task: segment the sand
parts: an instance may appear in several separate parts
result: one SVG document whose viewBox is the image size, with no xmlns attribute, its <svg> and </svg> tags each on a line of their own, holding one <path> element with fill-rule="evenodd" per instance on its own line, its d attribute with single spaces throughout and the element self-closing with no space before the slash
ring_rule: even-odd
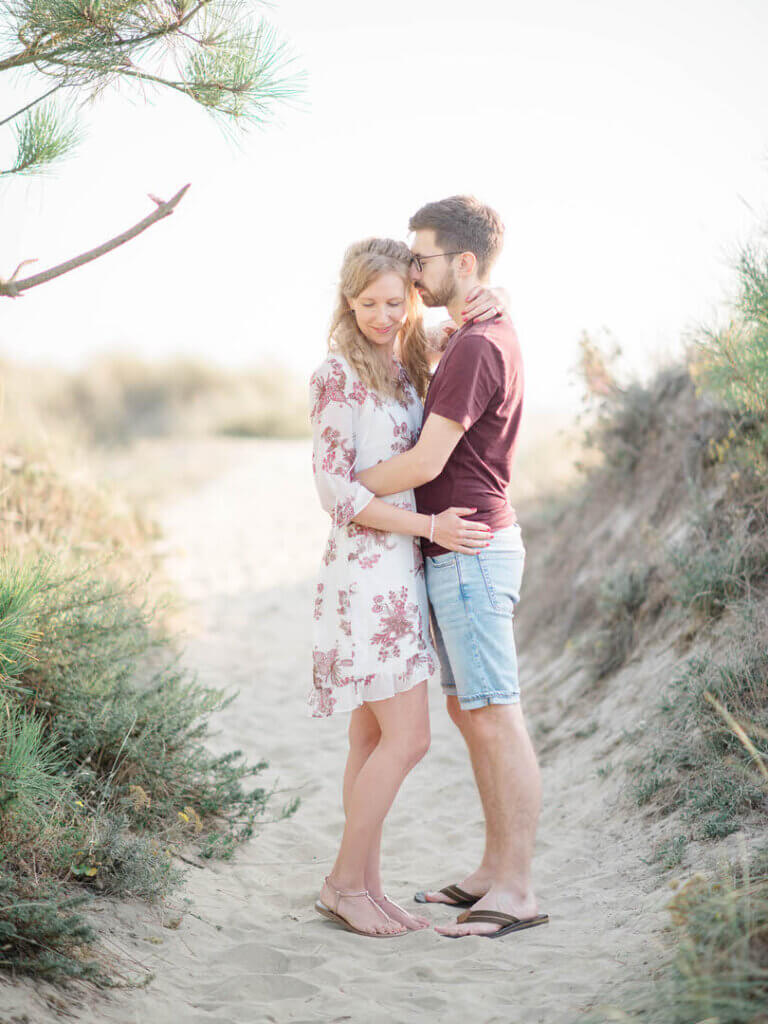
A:
<svg viewBox="0 0 768 1024">
<path fill-rule="evenodd" d="M 659 954 L 653 932 L 660 927 L 665 896 L 655 873 L 641 861 L 642 825 L 630 820 L 618 785 L 597 776 L 607 741 L 602 728 L 590 741 L 569 741 L 576 721 L 590 721 L 596 708 L 570 708 L 551 682 L 563 668 L 543 650 L 520 650 L 525 705 L 532 725 L 561 730 L 558 742 L 541 742 L 544 802 L 536 859 L 536 881 L 541 907 L 551 915 L 550 925 L 497 941 L 474 937 L 451 942 L 429 930 L 386 941 L 357 938 L 318 917 L 311 906 L 331 864 L 342 826 L 340 783 L 346 750 L 346 719 L 312 720 L 304 709 L 310 677 L 310 623 L 315 573 L 328 525 L 313 492 L 307 442 L 229 442 L 220 461 L 209 444 L 203 452 L 212 461 L 207 481 L 155 510 L 165 534 L 166 570 L 188 605 L 186 661 L 204 683 L 239 689 L 238 699 L 218 717 L 217 749 L 241 748 L 252 759 L 269 759 L 267 779 L 281 787 L 273 811 L 297 793 L 303 802 L 295 817 L 267 824 L 230 862 L 190 868 L 186 895 L 193 901 L 177 929 L 173 910 L 103 900 L 99 922 L 109 948 L 137 973 L 154 972 L 148 987 L 89 998 L 74 1013 L 87 1024 L 249 1024 L 253 1022 L 409 1022 L 557 1024 L 579 1020 L 588 1006 L 616 999 L 619 985 L 645 975 Z M 406 781 L 386 824 L 383 851 L 385 885 L 392 897 L 409 905 L 414 890 L 457 881 L 477 863 L 482 847 L 482 819 L 466 753 L 435 689 L 431 696 L 433 742 L 431 751 Z M 8 1017 L 25 1012 L 36 1022 L 48 1018 L 41 988 L 29 982 L 0 990 Z M 424 912 L 438 924 L 452 916 L 447 908 L 430 907 Z"/>
</svg>

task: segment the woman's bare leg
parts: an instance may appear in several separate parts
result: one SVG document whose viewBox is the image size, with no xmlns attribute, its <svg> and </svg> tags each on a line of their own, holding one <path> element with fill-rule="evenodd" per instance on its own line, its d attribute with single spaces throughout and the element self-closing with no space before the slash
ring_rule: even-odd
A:
<svg viewBox="0 0 768 1024">
<path fill-rule="evenodd" d="M 345 768 L 343 788 L 343 803 L 346 815 L 349 804 L 352 788 L 359 772 L 377 745 L 381 737 L 381 730 L 375 715 L 367 704 L 353 711 L 350 717 L 349 736 L 349 751 Z M 380 869 L 380 852 L 383 826 L 378 831 L 371 845 L 365 871 L 365 887 L 380 906 L 391 919 L 411 930 L 417 930 L 432 924 L 427 918 L 412 914 L 385 898 Z"/>
<path fill-rule="evenodd" d="M 365 706 L 374 716 L 381 732 L 378 743 L 355 773 L 356 757 L 348 759 L 348 768 L 345 772 L 345 799 L 346 821 L 339 852 L 328 881 L 323 887 L 321 897 L 326 906 L 336 907 L 336 890 L 359 892 L 367 888 L 366 871 L 371 871 L 371 853 L 375 851 L 377 864 L 381 827 L 404 778 L 427 751 L 429 744 L 429 729 L 426 682 L 409 690 L 386 700 L 371 702 Z M 341 897 L 338 910 L 355 928 L 391 935 L 402 929 L 367 900 Z M 359 717 L 355 724 L 362 732 L 370 726 L 370 720 Z"/>
</svg>

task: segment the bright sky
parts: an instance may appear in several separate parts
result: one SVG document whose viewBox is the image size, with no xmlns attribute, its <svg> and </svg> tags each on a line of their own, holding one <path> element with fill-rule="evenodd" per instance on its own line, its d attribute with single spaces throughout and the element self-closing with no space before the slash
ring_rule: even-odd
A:
<svg viewBox="0 0 768 1024">
<path fill-rule="evenodd" d="M 280 123 L 234 146 L 203 112 L 181 97 L 154 95 L 149 103 L 130 89 L 111 94 L 87 112 L 89 134 L 78 155 L 47 178 L 5 183 L 0 190 L 0 274 L 7 277 L 21 259 L 37 256 L 42 269 L 91 247 L 133 224 L 152 209 L 147 192 L 167 198 L 189 180 L 193 186 L 173 216 L 105 259 L 14 300 L 0 300 L 0 354 L 70 366 L 111 347 L 154 358 L 184 352 L 237 367 L 275 359 L 306 375 L 323 357 L 338 268 L 346 244 L 370 234 L 406 237 L 408 216 L 424 202 L 467 191 L 498 209 L 507 226 L 505 251 L 492 277 L 509 290 L 527 364 L 529 403 L 542 409 L 576 401 L 570 374 L 581 329 L 611 328 L 637 368 L 677 348 L 682 330 L 711 314 L 729 282 L 729 259 L 765 210 L 767 161 L 768 13 L 764 0 L 578 0 L 394 0 L 376 5 L 350 0 L 282 0 L 269 15 L 308 74 L 304 107 L 283 108 Z M 15 108 L 8 82 L 1 82 L 0 118 Z"/>
</svg>

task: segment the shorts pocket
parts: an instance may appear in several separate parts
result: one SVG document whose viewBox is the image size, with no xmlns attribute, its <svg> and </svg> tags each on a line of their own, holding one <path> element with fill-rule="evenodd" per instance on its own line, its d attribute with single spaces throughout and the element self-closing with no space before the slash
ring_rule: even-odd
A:
<svg viewBox="0 0 768 1024">
<path fill-rule="evenodd" d="M 455 567 L 456 563 L 456 552 L 449 552 L 443 555 L 433 557 L 429 556 L 428 560 L 430 567 L 437 569 L 449 567 Z"/>
<path fill-rule="evenodd" d="M 514 617 L 515 607 L 519 601 L 524 563 L 524 552 L 508 553 L 486 552 L 478 552 L 477 558 L 491 607 L 495 611 L 510 618 Z"/>
</svg>

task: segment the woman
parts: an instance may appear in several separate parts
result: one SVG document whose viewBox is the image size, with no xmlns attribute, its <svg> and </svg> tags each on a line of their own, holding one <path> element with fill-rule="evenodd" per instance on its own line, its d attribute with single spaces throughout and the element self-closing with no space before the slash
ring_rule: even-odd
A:
<svg viewBox="0 0 768 1024">
<path fill-rule="evenodd" d="M 358 934 L 375 937 L 400 935 L 429 925 L 429 920 L 410 914 L 387 897 L 382 888 L 379 861 L 383 821 L 405 776 L 426 753 L 430 742 L 426 683 L 438 665 L 429 634 L 427 599 L 419 537 L 431 537 L 445 548 L 472 555 L 487 545 L 490 532 L 486 526 L 461 519 L 474 509 L 451 508 L 434 517 L 417 514 L 413 491 L 377 498 L 353 478 L 355 473 L 410 448 L 418 438 L 433 349 L 422 324 L 419 299 L 409 279 L 411 253 L 404 243 L 386 239 L 370 239 L 351 245 L 344 257 L 337 306 L 330 331 L 329 355 L 311 377 L 311 415 L 314 431 L 313 469 L 320 500 L 332 521 L 315 598 L 312 711 L 316 718 L 350 711 L 349 750 L 342 787 L 346 822 L 337 859 L 315 906 L 318 912 Z M 485 291 L 471 303 L 473 312 L 491 310 L 499 299 Z"/>
</svg>

